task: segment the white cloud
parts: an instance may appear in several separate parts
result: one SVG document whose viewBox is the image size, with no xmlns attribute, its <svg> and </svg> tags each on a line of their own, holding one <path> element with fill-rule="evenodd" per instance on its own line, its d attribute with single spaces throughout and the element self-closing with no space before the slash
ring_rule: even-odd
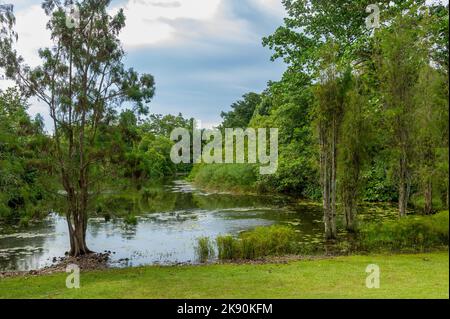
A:
<svg viewBox="0 0 450 319">
<path fill-rule="evenodd" d="M 14 82 L 12 81 L 3 79 L 4 75 L 4 74 L 1 70 L 0 73 L 0 90 L 5 90 L 10 87 L 14 86 Z"/>
<path fill-rule="evenodd" d="M 45 14 L 44 10 L 38 5 L 34 5 L 24 10 L 17 12 L 16 17 L 16 25 L 15 29 L 19 36 L 19 40 L 17 44 L 17 50 L 24 58 L 26 63 L 35 67 L 41 61 L 37 53 L 40 48 L 49 46 L 51 45 L 50 34 L 46 28 L 46 24 L 49 18 Z"/>
<path fill-rule="evenodd" d="M 33 5 L 16 13 L 16 24 L 15 29 L 19 36 L 16 46 L 18 53 L 24 57 L 25 63 L 32 66 L 36 66 L 40 63 L 40 59 L 37 53 L 40 48 L 51 45 L 50 34 L 46 27 L 48 19 L 40 5 Z M 38 113 L 44 115 L 47 128 L 51 126 L 48 117 L 48 110 L 46 105 L 34 98 L 29 100 L 30 106 L 28 112 L 31 116 L 35 116 Z M 0 89 L 4 90 L 9 87 L 16 86 L 13 81 L 0 80 Z"/>
<path fill-rule="evenodd" d="M 153 45 L 170 44 L 179 46 L 188 42 L 199 42 L 198 45 L 205 45 L 204 40 L 201 44 L 202 38 L 208 37 L 219 41 L 238 42 L 259 40 L 259 36 L 252 31 L 250 23 L 233 15 L 232 11 L 227 7 L 227 0 L 128 0 L 125 4 L 111 9 L 111 14 L 116 12 L 123 7 L 126 18 L 126 25 L 120 36 L 122 43 L 126 49 L 140 48 Z M 34 66 L 39 64 L 40 60 L 37 54 L 38 49 L 51 45 L 50 34 L 46 27 L 48 19 L 40 5 L 35 4 L 18 11 L 16 15 L 16 30 L 20 36 L 17 45 L 18 52 L 23 56 L 27 64 Z M 272 10 L 277 0 L 250 0 L 258 3 L 265 8 Z"/>
<path fill-rule="evenodd" d="M 145 18 L 150 20 L 159 18 L 161 17 L 171 19 L 183 18 L 198 19 L 207 19 L 212 17 L 217 10 L 221 0 L 128 0 L 128 1 L 124 8 L 126 13 L 131 14 L 133 18 L 136 17 Z"/>
<path fill-rule="evenodd" d="M 124 13 L 126 17 L 126 26 L 120 36 L 122 42 L 127 49 L 136 48 L 163 43 L 171 43 L 190 40 L 197 38 L 202 35 L 213 35 L 218 38 L 226 40 L 232 39 L 236 41 L 251 36 L 247 22 L 238 19 L 225 9 L 226 0 L 129 0 L 124 6 L 116 7 L 111 10 L 112 13 L 117 12 L 120 7 L 124 7 Z"/>
<path fill-rule="evenodd" d="M 263 8 L 266 12 L 275 16 L 282 17 L 286 16 L 286 12 L 281 0 L 249 0 L 253 3 L 258 7 Z"/>
<path fill-rule="evenodd" d="M 254 44 L 260 44 L 261 30 L 257 30 L 255 21 L 240 14 L 235 6 L 240 4 L 226 0 L 121 0 L 122 4 L 112 8 L 110 13 L 116 12 L 121 6 L 125 9 L 126 25 L 120 36 L 125 50 L 145 48 L 179 51 L 182 59 L 186 52 L 195 52 L 195 57 L 202 57 L 211 64 L 211 56 L 216 63 L 219 56 L 232 56 Z M 19 34 L 18 51 L 25 59 L 26 63 L 35 66 L 41 62 L 37 54 L 38 49 L 51 45 L 50 34 L 45 26 L 48 18 L 40 6 L 41 0 L 16 0 L 22 4 L 16 11 L 16 30 Z M 225 105 L 234 99 L 223 96 L 235 94 L 235 91 L 247 91 L 255 86 L 250 82 L 255 80 L 252 76 L 248 81 L 236 81 L 236 78 L 244 78 L 243 74 L 252 71 L 259 74 L 260 70 L 232 70 L 224 71 L 217 69 L 207 76 L 209 72 L 202 72 L 198 75 L 188 69 L 180 71 L 182 77 L 189 77 L 190 81 L 196 81 L 204 85 L 204 77 L 210 82 L 215 82 L 220 91 L 217 95 L 222 99 L 221 105 Z M 217 105 L 217 97 L 211 97 L 208 91 L 207 97 L 192 97 L 192 110 L 197 110 L 196 115 L 203 117 L 204 113 L 207 127 L 215 126 L 218 110 L 211 111 L 212 105 Z M 167 110 L 169 103 L 173 104 L 172 110 L 180 110 L 178 97 L 171 94 L 162 95 L 164 91 L 164 76 L 170 80 L 166 91 L 172 92 L 183 89 L 183 86 L 172 89 L 173 78 L 165 73 L 158 80 L 160 92 L 156 97 L 161 97 L 161 109 Z M 29 113 L 33 115 L 39 112 L 44 115 L 48 130 L 51 126 L 46 105 L 36 99 L 31 99 Z M 268 0 L 241 0 L 252 2 L 265 13 L 277 14 L 278 1 Z M 0 87 L 5 88 L 13 83 L 9 81 L 0 81 Z M 169 63 L 162 59 L 161 64 Z M 33 5 L 26 6 L 26 2 Z"/>
<path fill-rule="evenodd" d="M 247 21 L 239 20 L 224 10 L 224 4 L 227 0 L 127 0 L 124 6 L 119 6 L 111 9 L 111 13 L 117 12 L 119 8 L 123 7 L 126 18 L 126 26 L 120 36 L 122 42 L 127 49 L 143 47 L 163 43 L 188 41 L 204 35 L 213 35 L 218 39 L 238 41 L 252 36 Z M 35 4 L 17 12 L 16 17 L 16 30 L 20 36 L 17 45 L 18 52 L 25 58 L 26 63 L 34 66 L 40 62 L 37 52 L 39 48 L 51 45 L 50 34 L 45 26 L 48 19 L 40 5 Z"/>
</svg>

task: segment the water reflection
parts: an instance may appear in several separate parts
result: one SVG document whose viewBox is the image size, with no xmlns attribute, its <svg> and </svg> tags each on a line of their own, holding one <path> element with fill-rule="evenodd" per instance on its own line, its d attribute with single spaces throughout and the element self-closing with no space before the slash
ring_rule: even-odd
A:
<svg viewBox="0 0 450 319">
<path fill-rule="evenodd" d="M 111 266 L 133 266 L 147 264 L 160 264 L 195 261 L 194 245 L 197 237 L 204 236 L 214 238 L 221 234 L 235 234 L 254 227 L 282 223 L 292 225 L 305 241 L 320 242 L 322 238 L 321 208 L 316 205 L 296 205 L 288 197 L 268 196 L 233 195 L 221 193 L 207 193 L 197 190 L 185 181 L 172 181 L 162 185 L 154 185 L 132 194 L 120 194 L 107 199 L 105 207 L 118 207 L 126 211 L 138 212 L 137 225 L 124 224 L 123 219 L 117 218 L 106 221 L 104 217 L 91 218 L 88 225 L 87 240 L 89 247 L 96 252 L 113 251 Z M 0 270 L 28 270 L 40 268 L 51 264 L 54 257 L 63 256 L 69 246 L 66 222 L 64 218 L 54 214 L 42 222 L 23 229 L 17 229 L 10 231 L 0 230 Z"/>
</svg>

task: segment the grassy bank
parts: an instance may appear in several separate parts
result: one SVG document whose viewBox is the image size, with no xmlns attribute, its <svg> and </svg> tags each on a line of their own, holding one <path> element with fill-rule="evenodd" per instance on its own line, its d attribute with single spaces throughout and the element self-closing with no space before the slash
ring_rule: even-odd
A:
<svg viewBox="0 0 450 319">
<path fill-rule="evenodd" d="M 257 191 L 255 184 L 257 180 L 256 169 L 256 165 L 246 164 L 200 164 L 194 166 L 188 178 L 193 184 L 205 190 L 212 191 L 222 191 L 234 193 L 256 193 Z"/>
<path fill-rule="evenodd" d="M 449 240 L 449 211 L 443 211 L 434 215 L 424 216 L 412 215 L 399 219 L 362 223 L 355 237 L 339 236 L 337 242 L 327 246 L 327 252 L 333 247 L 334 254 L 361 253 L 404 253 L 425 252 L 433 250 L 441 250 L 448 246 Z M 199 260 L 205 261 L 211 259 L 217 254 L 218 260 L 252 260 L 267 256 L 300 255 L 315 255 L 325 253 L 325 246 L 314 244 L 299 237 L 294 228 L 283 225 L 270 225 L 256 228 L 242 232 L 236 236 L 228 235 L 221 235 L 214 239 L 203 237 L 198 239 L 196 249 Z"/>
<path fill-rule="evenodd" d="M 285 264 L 223 264 L 199 266 L 162 267 L 154 266 L 89 272 L 81 274 L 81 289 L 66 289 L 65 284 L 66 273 L 35 277 L 20 277 L 0 279 L 0 298 L 7 298 L 449 298 L 449 260 L 448 251 L 423 254 L 363 256 L 353 256 L 314 260 L 296 261 Z M 380 289 L 367 289 L 365 283 L 367 274 L 365 270 L 368 264 L 377 264 L 380 268 Z"/>
<path fill-rule="evenodd" d="M 371 251 L 381 250 L 398 251 L 422 251 L 430 248 L 448 245 L 449 241 L 449 210 L 429 216 L 412 215 L 396 220 L 388 220 L 381 223 L 369 223 L 361 227 L 359 237 L 361 249 Z"/>
</svg>

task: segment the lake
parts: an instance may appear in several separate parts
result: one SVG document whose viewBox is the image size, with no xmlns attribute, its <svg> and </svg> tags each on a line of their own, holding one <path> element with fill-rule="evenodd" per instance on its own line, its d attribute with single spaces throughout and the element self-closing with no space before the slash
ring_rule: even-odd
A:
<svg viewBox="0 0 450 319">
<path fill-rule="evenodd" d="M 197 263 L 194 249 L 197 237 L 207 236 L 213 239 L 218 235 L 229 234 L 236 235 L 241 232 L 255 227 L 276 224 L 285 224 L 294 227 L 302 240 L 320 244 L 323 234 L 322 211 L 320 205 L 312 203 L 300 203 L 287 196 L 238 195 L 223 193 L 209 193 L 201 191 L 182 180 L 173 180 L 153 188 L 150 195 L 146 195 L 138 201 L 139 211 L 135 226 L 125 223 L 123 218 L 113 218 L 109 220 L 102 217 L 91 218 L 88 225 L 87 242 L 90 249 L 97 252 L 111 251 L 110 266 L 115 267 L 122 267 L 154 264 Z M 67 225 L 64 217 L 54 213 L 44 220 L 25 227 L 0 227 L 0 271 L 14 271 L 35 270 L 52 264 L 54 257 L 62 257 L 69 247 Z M 380 209 L 369 208 L 365 210 L 365 217 L 379 216 Z"/>
</svg>

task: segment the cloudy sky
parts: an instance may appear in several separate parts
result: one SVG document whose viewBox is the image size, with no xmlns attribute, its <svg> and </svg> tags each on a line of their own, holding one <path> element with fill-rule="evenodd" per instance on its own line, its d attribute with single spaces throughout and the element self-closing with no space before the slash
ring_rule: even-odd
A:
<svg viewBox="0 0 450 319">
<path fill-rule="evenodd" d="M 261 42 L 262 37 L 270 34 L 282 23 L 284 11 L 280 0 L 112 0 L 111 12 L 123 6 L 127 20 L 121 39 L 127 53 L 126 64 L 142 72 L 151 73 L 156 79 L 156 95 L 150 106 L 153 113 L 174 114 L 181 112 L 186 116 L 199 119 L 206 128 L 220 123 L 220 111 L 229 109 L 230 104 L 238 99 L 245 93 L 251 91 L 259 92 L 265 88 L 267 81 L 279 79 L 285 67 L 281 62 L 270 62 L 270 49 L 262 47 Z M 46 18 L 40 6 L 41 0 L 0 0 L 1 4 L 13 2 L 17 21 L 16 29 L 19 35 L 18 49 L 29 65 L 36 65 L 39 61 L 36 54 L 39 47 L 50 45 L 48 33 L 45 29 Z M 48 120 L 46 106 L 33 100 L 29 111 L 33 115 L 40 112 Z M 10 84 L 5 81 L 0 81 L 0 89 Z"/>
</svg>

